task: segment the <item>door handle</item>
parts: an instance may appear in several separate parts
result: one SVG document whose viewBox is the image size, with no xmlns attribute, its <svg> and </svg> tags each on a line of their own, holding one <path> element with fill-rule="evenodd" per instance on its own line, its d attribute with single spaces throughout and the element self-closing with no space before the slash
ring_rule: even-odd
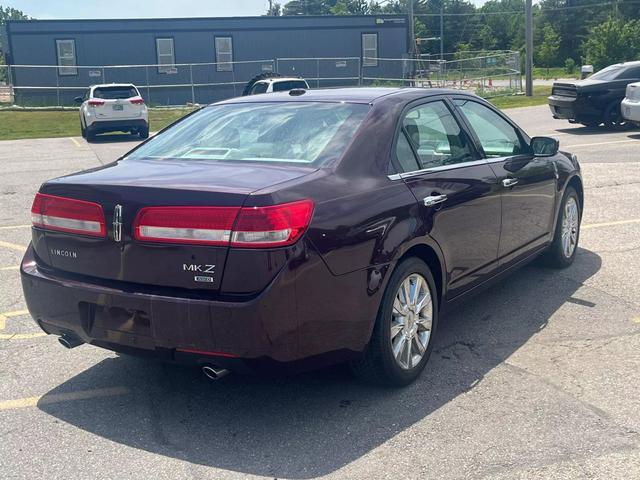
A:
<svg viewBox="0 0 640 480">
<path fill-rule="evenodd" d="M 503 187 L 508 188 L 512 187 L 518 184 L 518 179 L 510 178 L 506 178 L 502 180 L 502 183 Z"/>
<path fill-rule="evenodd" d="M 426 197 L 422 200 L 424 201 L 424 205 L 428 207 L 436 205 L 445 202 L 447 199 L 447 195 L 442 194 L 444 195 L 435 195 Z"/>
</svg>

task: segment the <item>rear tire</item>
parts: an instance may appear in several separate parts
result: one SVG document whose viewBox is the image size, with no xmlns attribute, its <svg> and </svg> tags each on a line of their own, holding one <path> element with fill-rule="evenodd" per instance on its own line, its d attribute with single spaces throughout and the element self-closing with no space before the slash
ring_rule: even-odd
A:
<svg viewBox="0 0 640 480">
<path fill-rule="evenodd" d="M 626 121 L 622 115 L 621 106 L 621 101 L 614 101 L 609 105 L 605 111 L 604 116 L 604 124 L 607 129 L 616 131 L 620 131 L 628 129 L 630 125 L 630 123 Z"/>
<path fill-rule="evenodd" d="M 581 221 L 582 215 L 580 202 L 576 190 L 570 185 L 565 191 L 559 213 L 554 234 L 554 239 L 543 258 L 544 264 L 549 267 L 560 269 L 569 267 L 574 261 L 578 248 Z"/>
<path fill-rule="evenodd" d="M 91 130 L 87 128 L 86 130 L 85 128 L 85 138 L 87 141 L 88 142 L 93 142 L 95 139 L 95 133 Z"/>
<path fill-rule="evenodd" d="M 149 128 L 148 126 L 139 129 L 138 134 L 141 139 L 147 139 L 149 136 Z"/>
<path fill-rule="evenodd" d="M 355 375 L 367 382 L 390 387 L 406 386 L 416 380 L 423 370 L 430 356 L 438 319 L 438 305 L 437 292 L 433 278 L 428 266 L 418 258 L 412 257 L 401 262 L 393 272 L 388 282 L 374 326 L 371 338 L 361 358 L 350 363 L 351 368 Z M 408 284 L 409 302 L 405 301 L 405 288 Z"/>
</svg>

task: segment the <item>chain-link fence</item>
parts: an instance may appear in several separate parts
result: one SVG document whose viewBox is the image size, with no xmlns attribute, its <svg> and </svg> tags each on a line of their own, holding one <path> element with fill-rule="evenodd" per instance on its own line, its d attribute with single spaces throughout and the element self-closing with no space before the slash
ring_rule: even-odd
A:
<svg viewBox="0 0 640 480">
<path fill-rule="evenodd" d="M 218 63 L 205 63 L 165 65 L 69 66 L 22 65 L 0 66 L 0 103 L 28 106 L 58 106 L 73 105 L 75 97 L 83 95 L 89 85 L 107 83 L 133 83 L 138 87 L 149 105 L 184 105 L 188 103 L 205 104 L 240 95 L 249 81 L 257 75 L 269 72 L 276 72 L 282 75 L 305 78 L 312 88 L 369 85 L 381 85 L 462 88 L 487 96 L 520 92 L 522 88 L 519 53 L 515 52 L 499 52 L 478 57 L 447 60 L 438 60 L 429 58 L 403 59 L 344 57 L 318 58 L 286 58 Z"/>
<path fill-rule="evenodd" d="M 362 84 L 383 85 L 396 85 L 426 87 L 451 88 L 470 90 L 487 97 L 492 96 L 514 94 L 522 92 L 522 80 L 520 58 L 519 52 L 496 52 L 477 57 L 442 60 L 426 56 L 418 59 L 363 58 L 363 65 L 370 65 L 363 69 Z M 400 71 L 402 76 L 393 78 Z"/>
</svg>

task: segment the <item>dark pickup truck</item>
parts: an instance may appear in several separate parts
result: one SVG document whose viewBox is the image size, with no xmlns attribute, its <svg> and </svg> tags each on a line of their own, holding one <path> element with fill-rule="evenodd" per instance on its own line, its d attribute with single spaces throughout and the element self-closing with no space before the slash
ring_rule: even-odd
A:
<svg viewBox="0 0 640 480">
<path fill-rule="evenodd" d="M 628 84 L 640 81 L 640 61 L 635 61 L 610 66 L 596 73 L 587 79 L 573 82 L 555 82 L 552 91 L 552 95 L 547 99 L 554 118 L 559 119 L 567 119 L 571 123 L 579 123 L 590 127 L 594 127 L 602 124 L 611 129 L 624 129 L 630 125 L 623 117 L 619 106 L 625 97 L 626 88 Z"/>
</svg>

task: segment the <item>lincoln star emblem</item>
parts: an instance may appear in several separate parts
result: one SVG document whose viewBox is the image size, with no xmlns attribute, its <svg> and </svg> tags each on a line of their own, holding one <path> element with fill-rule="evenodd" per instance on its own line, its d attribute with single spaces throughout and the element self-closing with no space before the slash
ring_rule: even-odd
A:
<svg viewBox="0 0 640 480">
<path fill-rule="evenodd" d="M 120 242 L 122 237 L 122 206 L 118 204 L 114 207 L 113 224 L 113 238 L 115 242 Z"/>
</svg>

